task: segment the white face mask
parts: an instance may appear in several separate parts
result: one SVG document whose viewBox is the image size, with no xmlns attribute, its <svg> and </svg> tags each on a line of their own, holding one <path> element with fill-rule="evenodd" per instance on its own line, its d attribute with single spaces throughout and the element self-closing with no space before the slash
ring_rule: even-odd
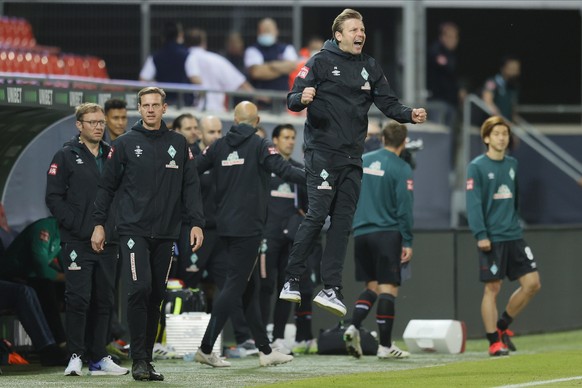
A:
<svg viewBox="0 0 582 388">
<path fill-rule="evenodd" d="M 276 41 L 276 39 L 275 35 L 271 34 L 260 34 L 257 39 L 258 43 L 262 46 L 268 47 L 273 45 Z"/>
</svg>

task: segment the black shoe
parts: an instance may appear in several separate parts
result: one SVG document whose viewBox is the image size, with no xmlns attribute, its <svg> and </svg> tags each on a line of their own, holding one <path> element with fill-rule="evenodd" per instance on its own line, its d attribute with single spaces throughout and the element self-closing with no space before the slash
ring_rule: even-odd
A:
<svg viewBox="0 0 582 388">
<path fill-rule="evenodd" d="M 301 297 L 299 285 L 299 279 L 291 277 L 287 280 L 282 289 L 280 293 L 279 298 L 290 302 L 299 303 L 301 302 Z"/>
<path fill-rule="evenodd" d="M 136 360 L 133 362 L 132 369 L 132 376 L 134 380 L 141 381 L 149 381 L 150 379 L 150 375 L 149 364 L 144 360 Z"/>
<path fill-rule="evenodd" d="M 70 357 L 66 351 L 55 344 L 52 344 L 45 347 L 38 352 L 41 365 L 44 366 L 67 366 L 69 361 Z"/>
<path fill-rule="evenodd" d="M 514 334 L 511 330 L 507 329 L 502 331 L 498 329 L 499 337 L 502 343 L 504 343 L 509 350 L 512 351 L 517 351 L 516 347 L 510 338 L 515 335 Z"/>
<path fill-rule="evenodd" d="M 151 363 L 147 363 L 149 374 L 149 380 L 152 381 L 164 381 L 164 376 L 160 373 L 155 371 L 155 370 L 152 364 Z"/>
</svg>

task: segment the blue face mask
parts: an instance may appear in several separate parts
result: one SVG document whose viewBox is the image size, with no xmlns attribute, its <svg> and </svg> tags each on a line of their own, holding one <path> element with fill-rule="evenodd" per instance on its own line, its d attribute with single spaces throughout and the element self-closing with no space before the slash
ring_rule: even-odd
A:
<svg viewBox="0 0 582 388">
<path fill-rule="evenodd" d="M 276 39 L 275 35 L 271 34 L 262 34 L 257 37 L 257 41 L 259 45 L 267 47 L 271 46 L 276 43 Z"/>
</svg>

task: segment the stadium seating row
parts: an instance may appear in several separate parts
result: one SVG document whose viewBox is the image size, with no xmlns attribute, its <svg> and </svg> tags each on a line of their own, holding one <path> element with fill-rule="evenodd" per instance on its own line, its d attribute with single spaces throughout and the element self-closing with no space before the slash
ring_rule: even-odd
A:
<svg viewBox="0 0 582 388">
<path fill-rule="evenodd" d="M 23 18 L 0 17 L 0 72 L 12 72 L 38 74 L 65 75 L 96 78 L 109 78 L 104 59 L 94 56 L 85 56 L 74 54 L 61 54 L 59 47 L 50 47 L 37 45 L 30 23 Z"/>
</svg>

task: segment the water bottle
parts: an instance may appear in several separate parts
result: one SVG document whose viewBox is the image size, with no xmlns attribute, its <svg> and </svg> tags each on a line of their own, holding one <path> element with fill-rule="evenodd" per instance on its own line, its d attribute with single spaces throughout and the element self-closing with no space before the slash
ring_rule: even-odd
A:
<svg viewBox="0 0 582 388">
<path fill-rule="evenodd" d="M 183 360 L 187 362 L 191 362 L 194 361 L 195 353 L 196 352 L 188 352 L 183 355 Z"/>
</svg>

